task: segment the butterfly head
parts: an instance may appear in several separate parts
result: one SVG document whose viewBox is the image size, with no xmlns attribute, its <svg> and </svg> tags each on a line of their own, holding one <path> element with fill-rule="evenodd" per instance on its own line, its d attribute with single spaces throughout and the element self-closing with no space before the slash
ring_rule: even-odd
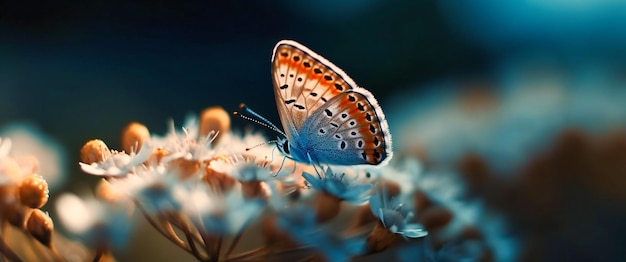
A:
<svg viewBox="0 0 626 262">
<path fill-rule="evenodd" d="M 285 156 L 289 158 L 292 158 L 291 151 L 291 146 L 288 139 L 285 137 L 279 137 L 276 143 L 276 145 L 279 151 Z"/>
</svg>

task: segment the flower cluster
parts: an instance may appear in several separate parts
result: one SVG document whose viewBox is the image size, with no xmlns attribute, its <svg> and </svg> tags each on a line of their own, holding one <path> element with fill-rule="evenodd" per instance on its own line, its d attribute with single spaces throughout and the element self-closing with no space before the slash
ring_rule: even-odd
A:
<svg viewBox="0 0 626 262">
<path fill-rule="evenodd" d="M 333 261 L 345 261 L 355 258 L 376 260 L 380 256 L 406 257 L 403 253 L 426 249 L 424 257 L 433 258 L 441 248 L 451 248 L 447 243 L 464 244 L 468 238 L 460 236 L 463 230 L 454 230 L 453 236 L 436 233 L 450 224 L 452 214 L 443 204 L 437 204 L 418 187 L 416 178 L 422 172 L 418 165 L 390 165 L 377 169 L 352 167 L 310 166 L 272 155 L 276 151 L 270 146 L 263 143 L 263 136 L 249 134 L 241 135 L 231 131 L 229 115 L 220 108 L 208 108 L 197 118 L 190 118 L 179 131 L 173 126 L 165 136 L 152 135 L 145 126 L 133 122 L 122 131 L 122 151 L 110 150 L 103 141 L 95 139 L 87 142 L 81 150 L 81 168 L 85 173 L 102 178 L 96 189 L 96 199 L 78 197 L 69 193 L 61 196 L 57 204 L 60 219 L 69 231 L 97 250 L 95 259 L 125 245 L 132 228 L 132 213 L 139 213 L 162 236 L 201 261 L 276 260 L 294 258 Z M 261 144 L 250 150 L 246 147 Z M 474 254 L 480 258 L 484 253 Z"/>
<path fill-rule="evenodd" d="M 28 243 L 38 245 L 32 241 L 18 241 L 14 238 L 9 242 L 5 242 L 5 236 L 12 235 L 14 230 L 21 231 L 45 247 L 47 251 L 35 254 L 29 258 L 43 260 L 52 260 L 61 258 L 60 254 L 55 247 L 53 239 L 54 228 L 53 223 L 47 212 L 40 210 L 48 201 L 49 195 L 48 184 L 44 178 L 38 174 L 38 163 L 35 157 L 14 157 L 10 154 L 12 143 L 10 139 L 0 137 L 0 219 L 3 224 L 0 241 L 0 254 L 12 261 L 21 261 L 21 256 L 13 249 L 24 249 L 19 244 Z"/>
</svg>

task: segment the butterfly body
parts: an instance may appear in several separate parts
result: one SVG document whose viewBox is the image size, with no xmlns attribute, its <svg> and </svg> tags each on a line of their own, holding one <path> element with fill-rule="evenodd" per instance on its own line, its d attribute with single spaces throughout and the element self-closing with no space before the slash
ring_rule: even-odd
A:
<svg viewBox="0 0 626 262">
<path fill-rule="evenodd" d="M 280 138 L 277 147 L 282 153 L 296 161 L 313 164 L 352 165 L 368 164 L 377 165 L 388 162 L 392 155 L 391 148 L 391 139 L 388 126 L 382 110 L 371 93 L 365 89 L 357 86 L 343 71 L 330 62 L 299 43 L 289 40 L 282 40 L 275 46 L 272 62 L 272 70 L 277 108 L 285 131 L 286 138 Z"/>
</svg>

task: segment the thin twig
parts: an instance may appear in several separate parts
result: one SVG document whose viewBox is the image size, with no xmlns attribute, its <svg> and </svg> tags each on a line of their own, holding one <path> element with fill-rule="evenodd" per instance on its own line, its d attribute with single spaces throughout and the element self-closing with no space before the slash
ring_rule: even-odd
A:
<svg viewBox="0 0 626 262">
<path fill-rule="evenodd" d="M 187 237 L 188 241 L 192 242 L 192 240 L 200 244 L 204 244 L 204 243 L 203 239 L 199 236 L 198 229 L 194 226 L 192 232 L 192 228 L 193 224 L 190 224 L 184 221 L 178 216 L 177 215 L 172 213 L 168 213 L 167 215 L 169 220 L 171 224 L 178 228 L 185 233 L 186 237 Z M 192 244 L 195 245 L 195 243 Z"/>
<path fill-rule="evenodd" d="M 154 229 L 155 229 L 165 237 L 180 247 L 188 251 L 189 252 L 188 248 L 180 238 L 174 238 L 170 235 L 172 234 L 176 235 L 175 234 L 172 230 L 172 232 L 168 232 L 159 226 L 157 222 L 148 214 L 147 210 L 143 207 L 139 201 L 135 200 L 135 204 L 140 211 L 144 217 L 151 225 Z"/>
<path fill-rule="evenodd" d="M 220 254 L 221 248 L 223 241 L 223 235 L 220 235 L 217 241 L 216 248 L 215 246 L 214 252 L 213 261 L 219 261 Z"/>
<path fill-rule="evenodd" d="M 172 213 L 167 213 L 167 218 L 168 216 L 169 220 L 173 222 L 174 226 L 178 227 L 185 234 L 187 241 L 187 242 L 195 256 L 198 257 L 202 256 L 202 255 L 199 251 L 196 245 L 196 239 L 190 230 L 190 228 L 189 224 L 184 221 L 182 221 L 179 217 Z"/>
<path fill-rule="evenodd" d="M 264 254 L 268 252 L 268 250 L 266 247 L 263 247 L 259 248 L 242 253 L 236 255 L 232 257 L 225 259 L 225 261 L 237 261 L 250 257 L 257 255 L 259 255 L 259 253 Z"/>
<path fill-rule="evenodd" d="M 225 257 L 231 256 L 230 255 L 234 250 L 238 244 L 241 238 L 242 237 L 245 230 L 246 229 L 242 230 L 237 234 L 231 242 L 229 247 L 225 255 Z"/>
</svg>

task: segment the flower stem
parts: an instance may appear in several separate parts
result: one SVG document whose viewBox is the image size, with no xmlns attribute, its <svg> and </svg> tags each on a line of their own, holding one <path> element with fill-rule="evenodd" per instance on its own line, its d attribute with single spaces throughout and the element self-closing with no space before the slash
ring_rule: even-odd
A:
<svg viewBox="0 0 626 262">
<path fill-rule="evenodd" d="M 8 261 L 19 262 L 21 262 L 22 261 L 17 254 L 13 252 L 5 242 L 3 238 L 0 238 L 0 253 L 1 253 L 6 257 Z"/>
</svg>

